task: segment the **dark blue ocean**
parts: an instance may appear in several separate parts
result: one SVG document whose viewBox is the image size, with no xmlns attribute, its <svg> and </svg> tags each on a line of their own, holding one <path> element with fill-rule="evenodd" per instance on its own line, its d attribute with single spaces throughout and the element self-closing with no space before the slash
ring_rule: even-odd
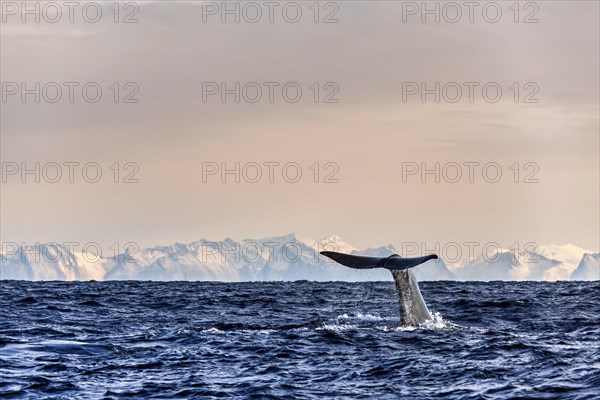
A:
<svg viewBox="0 0 600 400">
<path fill-rule="evenodd" d="M 401 328 L 394 282 L 350 283 L 295 282 L 291 283 L 123 282 L 42 282 L 0 281 L 0 398 L 55 399 L 208 399 L 212 398 L 297 399 L 347 398 L 360 399 L 503 399 L 514 398 L 565 399 L 598 399 L 600 395 L 600 282 L 508 283 L 421 282 L 420 287 L 430 310 L 436 314 L 435 322 L 420 328 Z"/>
</svg>

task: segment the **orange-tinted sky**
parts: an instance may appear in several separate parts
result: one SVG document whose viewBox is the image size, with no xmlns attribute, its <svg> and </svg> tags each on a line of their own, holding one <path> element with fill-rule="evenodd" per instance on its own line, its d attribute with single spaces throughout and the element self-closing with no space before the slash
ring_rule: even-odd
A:
<svg viewBox="0 0 600 400">
<path fill-rule="evenodd" d="M 596 251 L 599 247 L 599 4 L 594 1 L 531 2 L 537 6 L 519 10 L 516 24 L 513 2 L 499 2 L 503 15 L 495 24 L 477 7 L 470 23 L 466 14 L 454 24 L 450 9 L 435 23 L 432 16 L 413 14 L 412 2 L 373 1 L 331 2 L 320 7 L 317 24 L 311 2 L 298 2 L 303 15 L 297 23 L 287 22 L 278 6 L 271 24 L 266 14 L 255 23 L 248 21 L 254 14 L 241 15 L 240 24 L 199 2 L 138 2 L 139 8 L 121 9 L 117 24 L 106 2 L 99 23 L 86 22 L 78 8 L 71 24 L 65 14 L 57 24 L 22 15 L 2 2 L 1 66 L 3 96 L 1 122 L 3 173 L 1 212 L 1 241 L 28 242 L 135 242 L 147 246 L 200 239 L 253 238 L 294 232 L 319 238 L 335 233 L 358 247 L 407 242 L 497 242 L 508 247 L 512 242 L 573 243 Z M 62 165 L 63 179 L 51 184 L 47 175 L 37 184 L 32 174 L 21 184 L 20 171 L 10 176 L 13 166 L 33 168 L 37 161 L 51 175 L 51 163 Z M 52 84 L 37 104 L 33 95 L 6 94 L 25 81 L 28 89 L 54 81 L 64 88 L 62 99 L 53 104 Z M 73 184 L 66 177 L 68 162 L 99 163 L 103 174 L 98 183 L 86 182 L 77 166 Z M 248 85 L 237 104 L 233 95 L 208 95 L 209 82 Z M 104 90 L 97 104 L 82 99 L 81 86 L 94 81 Z M 240 184 L 233 175 L 206 175 L 214 165 L 233 167 L 240 162 Z M 415 83 L 433 89 L 440 82 L 439 103 L 434 95 L 408 94 Z M 440 162 L 440 182 L 431 174 L 420 176 L 422 166 L 432 169 Z M 77 82 L 73 103 L 69 102 L 65 82 Z M 138 87 L 135 104 L 122 101 Z M 274 102 L 269 102 L 267 82 L 273 82 Z M 302 99 L 291 102 L 296 87 L 302 88 Z M 268 180 L 269 162 L 275 162 L 273 182 Z M 126 24 L 121 21 L 129 14 L 140 22 Z M 499 166 L 503 176 L 495 184 L 493 173 Z M 119 83 L 118 104 L 114 100 L 114 81 Z M 262 98 L 253 104 L 257 87 L 262 89 Z M 253 184 L 257 164 L 263 177 Z M 453 184 L 457 164 L 463 177 Z M 299 165 L 303 177 L 291 184 Z M 129 173 L 140 183 L 123 183 Z M 473 183 L 468 180 L 469 165 L 474 165 Z M 497 102 L 492 98 L 497 87 L 503 91 Z M 468 85 L 475 87 L 473 100 L 468 98 Z M 455 103 L 457 85 L 464 92 Z M 488 99 L 481 94 L 486 83 Z"/>
</svg>

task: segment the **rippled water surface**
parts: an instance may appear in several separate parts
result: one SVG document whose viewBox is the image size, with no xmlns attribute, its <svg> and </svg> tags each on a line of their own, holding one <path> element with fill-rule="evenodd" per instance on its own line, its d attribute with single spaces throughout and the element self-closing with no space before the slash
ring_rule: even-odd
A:
<svg viewBox="0 0 600 400">
<path fill-rule="evenodd" d="M 502 399 L 506 398 L 597 399 L 600 393 L 600 283 L 563 282 L 555 283 L 498 283 L 421 282 L 423 296 L 436 317 L 435 322 L 420 328 L 400 328 L 397 299 L 393 282 L 354 283 L 325 283 L 303 282 L 286 283 L 126 282 L 30 282 L 0 281 L 0 397 L 37 399 L 136 398 L 361 398 L 365 399 L 424 398 Z"/>
</svg>

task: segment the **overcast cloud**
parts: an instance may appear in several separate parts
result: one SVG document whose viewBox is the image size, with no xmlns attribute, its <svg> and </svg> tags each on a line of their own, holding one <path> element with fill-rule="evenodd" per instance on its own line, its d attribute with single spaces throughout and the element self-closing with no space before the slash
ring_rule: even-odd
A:
<svg viewBox="0 0 600 400">
<path fill-rule="evenodd" d="M 20 15 L 5 15 L 1 28 L 1 78 L 5 95 L 6 83 L 97 82 L 103 89 L 103 99 L 95 104 L 82 100 L 35 103 L 30 95 L 23 104 L 16 93 L 1 103 L 1 155 L 3 163 L 98 162 L 104 177 L 95 185 L 80 179 L 22 184 L 18 175 L 7 176 L 1 190 L 1 241 L 32 242 L 93 241 L 103 243 L 134 241 L 143 246 L 207 239 L 259 237 L 295 232 L 317 238 L 337 234 L 359 248 L 406 241 L 435 242 L 495 241 L 507 246 L 515 242 L 572 243 L 596 251 L 599 247 L 599 4 L 594 1 L 537 2 L 536 23 L 515 23 L 509 2 L 499 2 L 504 13 L 499 23 L 486 22 L 477 10 L 474 22 L 421 22 L 418 14 L 403 17 L 403 2 L 379 1 L 330 2 L 338 7 L 321 5 L 319 19 L 334 11 L 339 23 L 314 23 L 310 2 L 299 2 L 304 13 L 299 23 L 287 23 L 276 10 L 275 21 L 221 23 L 219 15 L 208 15 L 200 2 L 139 2 L 138 23 L 114 23 L 106 2 L 102 20 L 94 24 L 77 17 L 74 23 L 21 22 Z M 258 183 L 222 181 L 217 174 L 202 178 L 203 162 L 225 163 L 299 163 L 303 174 L 298 184 L 285 181 L 278 166 L 272 184 L 265 175 Z M 487 182 L 478 166 L 473 184 L 464 176 L 458 183 L 436 182 L 431 174 L 423 184 L 419 175 L 402 176 L 404 162 L 429 165 L 466 162 L 497 163 L 504 174 L 498 183 Z M 223 104 L 218 94 L 203 100 L 203 82 L 257 82 L 264 88 L 262 101 L 235 103 L 231 94 Z M 403 82 L 460 83 L 465 91 L 458 102 L 435 102 L 431 94 L 423 104 L 418 94 L 403 100 Z M 133 89 L 123 87 L 128 81 L 136 84 L 138 104 L 112 102 L 112 83 L 120 82 L 119 100 Z M 114 183 L 112 165 L 118 161 L 121 181 L 127 173 L 125 162 L 138 164 L 137 183 Z M 295 81 L 303 90 L 302 100 L 292 104 L 282 98 L 281 85 Z M 492 81 L 504 90 L 498 102 L 485 101 L 480 88 Z M 264 82 L 278 82 L 273 103 L 267 101 Z M 471 103 L 464 82 L 479 82 Z M 313 102 L 313 83 L 319 83 L 319 102 Z M 338 88 L 337 103 L 322 102 Z M 314 183 L 314 162 L 319 162 L 319 183 Z M 514 162 L 519 162 L 518 184 L 514 182 Z M 331 172 L 338 183 L 322 182 Z M 519 102 L 510 87 L 518 82 Z M 521 9 L 520 20 L 534 10 Z M 527 94 L 538 103 L 524 103 Z M 119 18 L 135 9 L 122 9 Z M 523 183 L 527 176 L 539 182 Z"/>
</svg>

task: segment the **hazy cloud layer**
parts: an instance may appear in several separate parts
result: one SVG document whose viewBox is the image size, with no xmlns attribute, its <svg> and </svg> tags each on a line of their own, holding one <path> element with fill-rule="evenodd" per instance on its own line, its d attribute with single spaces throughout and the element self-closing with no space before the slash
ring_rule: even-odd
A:
<svg viewBox="0 0 600 400">
<path fill-rule="evenodd" d="M 201 2 L 139 2 L 138 23 L 115 23 L 106 3 L 102 20 L 93 24 L 76 17 L 74 23 L 21 23 L 18 15 L 6 15 L 1 27 L 1 81 L 5 82 L 97 82 L 103 89 L 103 100 L 93 104 L 82 100 L 35 103 L 30 95 L 23 105 L 16 94 L 2 103 L 2 159 L 3 163 L 98 162 L 104 177 L 93 185 L 78 177 L 73 184 L 66 181 L 22 184 L 17 176 L 9 176 L 1 186 L 2 241 L 92 241 L 103 243 L 134 241 L 144 246 L 177 241 L 188 242 L 204 237 L 258 237 L 294 231 L 319 237 L 334 232 L 363 247 L 407 241 L 448 242 L 476 241 L 559 243 L 571 242 L 597 251 L 599 240 L 599 34 L 597 2 L 538 2 L 537 23 L 515 23 L 508 2 L 500 2 L 504 15 L 498 23 L 488 23 L 475 11 L 475 22 L 421 22 L 418 14 L 403 21 L 404 2 L 337 2 L 337 23 L 314 23 L 310 3 L 300 3 L 304 15 L 298 23 L 288 23 L 276 12 L 274 22 L 221 23 L 218 15 L 204 17 Z M 274 102 L 235 103 L 231 94 L 223 104 L 216 95 L 203 102 L 203 82 L 259 82 L 296 82 L 304 91 L 299 103 L 285 102 L 277 88 Z M 234 183 L 231 175 L 224 184 L 217 174 L 203 182 L 203 163 L 272 162 L 300 164 L 303 175 L 299 183 L 288 183 L 277 169 L 273 184 L 265 177 L 257 183 Z M 458 183 L 436 182 L 430 174 L 424 184 L 418 174 L 402 177 L 405 162 L 448 165 L 467 162 L 498 163 L 503 179 L 489 184 L 478 168 L 471 184 L 464 175 Z M 451 83 L 480 82 L 472 103 L 465 96 L 456 103 L 412 96 L 403 102 L 403 82 Z M 113 103 L 112 83 L 136 83 L 138 104 Z M 119 162 L 119 182 L 129 172 L 124 163 L 137 163 L 139 183 L 114 183 L 114 162 Z M 492 81 L 503 89 L 501 100 L 492 104 L 481 97 L 481 86 Z M 336 83 L 338 103 L 322 103 L 326 82 Z M 337 183 L 324 183 L 327 162 L 335 163 Z M 319 103 L 313 102 L 313 83 L 319 82 Z M 534 92 L 533 82 L 537 103 L 522 103 L 525 96 Z M 514 102 L 512 84 L 519 83 L 519 102 Z M 319 162 L 319 183 L 314 182 L 314 162 Z M 531 172 L 538 183 L 522 182 Z M 336 9 L 321 8 L 319 18 Z M 515 161 L 520 174 L 514 183 Z M 520 10 L 520 20 L 532 10 Z M 120 87 L 120 99 L 130 91 Z"/>
</svg>

